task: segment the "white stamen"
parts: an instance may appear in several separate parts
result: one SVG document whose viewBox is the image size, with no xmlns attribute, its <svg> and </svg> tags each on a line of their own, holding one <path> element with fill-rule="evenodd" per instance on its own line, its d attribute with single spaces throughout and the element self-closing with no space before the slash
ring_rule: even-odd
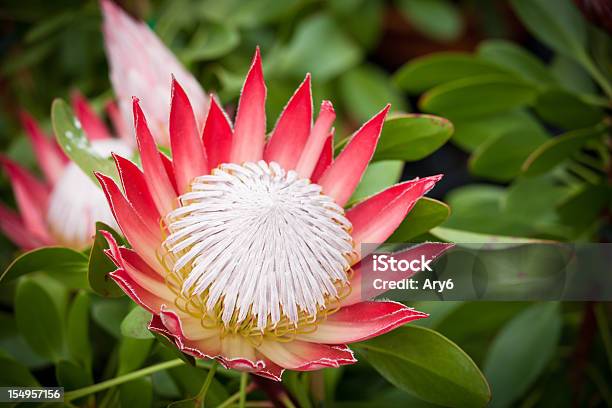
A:
<svg viewBox="0 0 612 408">
<path fill-rule="evenodd" d="M 321 193 L 321 187 L 299 178 L 295 171 L 285 171 L 277 163 L 261 161 L 257 163 L 223 164 L 209 175 L 198 177 L 192 182 L 191 191 L 181 197 L 182 206 L 167 215 L 169 233 L 164 246 L 177 257 L 172 271 L 179 273 L 182 268 L 188 267 L 182 290 L 197 295 L 207 291 L 206 306 L 210 312 L 221 300 L 223 321 L 226 325 L 231 321 L 240 324 L 250 315 L 256 318 L 258 328 L 277 325 L 283 315 L 296 325 L 301 311 L 315 317 L 318 310 L 325 306 L 326 298 L 338 296 L 336 283 L 346 283 L 350 257 L 354 251 L 350 234 L 351 224 L 344 216 L 344 210 L 329 197 Z"/>
<path fill-rule="evenodd" d="M 95 221 L 101 221 L 118 230 L 118 227 L 102 191 L 75 163 L 71 162 L 65 168 L 60 178 L 54 186 L 50 196 L 47 214 L 47 222 L 51 232 L 60 244 L 79 249 L 87 247 L 91 242 L 95 229 Z M 111 151 L 124 155 L 131 155 L 131 149 L 123 142 L 116 140 L 103 140 L 92 142 L 92 150 L 104 157 L 109 155 Z"/>
</svg>

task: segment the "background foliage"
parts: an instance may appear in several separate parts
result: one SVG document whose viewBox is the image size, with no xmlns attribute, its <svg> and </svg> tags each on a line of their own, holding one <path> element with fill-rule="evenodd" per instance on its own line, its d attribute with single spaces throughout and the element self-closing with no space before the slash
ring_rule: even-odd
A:
<svg viewBox="0 0 612 408">
<path fill-rule="evenodd" d="M 570 0 L 455 1 L 439 0 L 312 0 L 150 1 L 141 0 L 122 3 L 128 10 L 146 20 L 209 91 L 215 91 L 232 110 L 255 45 L 262 46 L 268 90 L 268 123 L 272 123 L 306 72 L 313 73 L 314 99 L 332 99 L 340 115 L 336 127 L 338 142 L 389 101 L 395 114 L 387 121 L 376 156 L 352 202 L 404 178 L 440 173 L 447 174 L 430 198 L 421 200 L 390 241 L 497 239 L 507 236 L 574 241 L 610 241 L 610 116 L 612 57 L 610 33 L 588 21 Z M 489 397 L 486 382 L 491 386 L 492 406 L 612 405 L 612 350 L 608 304 L 432 302 L 413 305 L 431 314 L 431 318 L 354 347 L 363 362 L 350 367 L 313 374 L 288 373 L 283 383 L 296 404 L 308 407 L 323 401 L 333 406 L 483 406 Z M 143 329 L 147 318 L 102 277 L 112 266 L 99 262 L 88 264 L 89 256 L 101 258 L 102 241 L 96 241 L 90 255 L 64 249 L 44 249 L 17 260 L 1 280 L 0 385 L 60 384 L 71 391 L 160 362 L 171 361 L 177 356 Z M 35 169 L 33 155 L 16 119 L 19 108 L 28 109 L 50 130 L 50 102 L 77 87 L 99 107 L 112 96 L 102 43 L 98 5 L 93 1 L 60 0 L 52 2 L 6 0 L 0 8 L 1 29 L 0 145 L 9 156 Z M 97 396 L 100 406 L 157 406 L 196 395 L 207 371 L 188 365 L 181 365 L 113 387 Z M 239 374 L 222 370 L 213 382 L 206 401 L 213 406 L 227 400 L 239 387 Z M 15 257 L 16 249 L 4 239 L 0 244 L 3 267 Z M 12 202 L 10 187 L 5 177 L 0 183 L 2 201 Z M 80 404 L 92 403 L 90 397 L 74 400 Z"/>
</svg>

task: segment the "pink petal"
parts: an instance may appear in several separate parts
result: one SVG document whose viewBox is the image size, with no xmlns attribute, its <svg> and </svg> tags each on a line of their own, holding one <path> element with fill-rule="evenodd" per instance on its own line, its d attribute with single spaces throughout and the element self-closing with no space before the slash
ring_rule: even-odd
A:
<svg viewBox="0 0 612 408">
<path fill-rule="evenodd" d="M 126 196 L 129 202 L 134 209 L 140 216 L 146 225 L 160 225 L 160 215 L 151 195 L 143 173 L 134 163 L 116 154 L 112 154 L 115 161 L 121 180 Z M 153 228 L 159 234 L 161 240 L 161 228 Z"/>
<path fill-rule="evenodd" d="M 169 179 L 175 194 L 176 195 L 178 195 L 178 190 L 177 186 L 176 179 L 174 172 L 173 164 L 170 158 L 160 151 L 159 154 L 162 163 L 167 175 L 168 179 Z"/>
<path fill-rule="evenodd" d="M 54 144 L 53 140 L 47 137 L 32 117 L 27 112 L 23 111 L 20 114 L 21 121 L 26 131 L 28 137 L 36 155 L 38 163 L 46 179 L 49 183 L 54 184 L 60 178 L 67 160 L 63 153 Z"/>
<path fill-rule="evenodd" d="M 31 250 L 43 246 L 52 244 L 51 243 L 31 233 L 24 224 L 19 215 L 4 205 L 0 204 L 0 228 L 5 235 L 14 243 L 23 250 Z"/>
<path fill-rule="evenodd" d="M 313 171 L 317 170 L 317 166 L 320 161 L 322 156 L 327 153 L 325 151 L 328 142 L 330 129 L 335 119 L 335 114 L 332 103 L 328 101 L 323 101 L 321 106 L 319 115 L 301 154 L 296 170 L 301 177 L 314 179 L 314 175 Z M 333 153 L 329 156 L 330 164 Z"/>
<path fill-rule="evenodd" d="M 114 216 L 118 224 L 126 237 L 132 246 L 145 260 L 150 266 L 156 269 L 162 269 L 156 256 L 157 250 L 161 248 L 161 235 L 157 229 L 160 228 L 158 224 L 151 225 L 147 225 L 127 200 L 115 182 L 109 177 L 96 172 L 95 175 L 99 181 L 106 196 Z"/>
<path fill-rule="evenodd" d="M 329 168 L 325 172 L 321 177 L 318 183 L 322 186 L 325 194 L 335 199 L 337 204 L 343 206 L 348 200 L 357 186 L 375 150 L 382 128 L 384 120 L 390 107 L 389 105 L 362 126 L 354 135 L 340 154 Z"/>
<path fill-rule="evenodd" d="M 176 194 L 163 163 L 147 124 L 146 119 L 139 105 L 139 100 L 134 98 L 133 106 L 134 110 L 134 120 L 139 151 L 140 151 L 142 164 L 146 181 L 152 196 L 160 213 L 164 215 L 171 211 L 177 205 Z"/>
<path fill-rule="evenodd" d="M 174 75 L 184 88 L 193 106 L 198 129 L 203 124 L 208 102 L 206 95 L 196 79 L 186 70 L 172 53 L 145 23 L 135 20 L 110 0 L 101 0 L 101 6 L 104 18 L 103 25 L 104 41 L 110 68 L 110 77 L 125 123 L 131 123 L 132 116 L 131 97 L 136 96 L 142 98 L 143 109 L 150 121 L 150 128 L 161 145 L 168 146 L 168 107 L 170 103 L 169 87 L 171 75 Z"/>
<path fill-rule="evenodd" d="M 91 140 L 107 139 L 112 137 L 108 129 L 102 120 L 98 116 L 81 93 L 75 90 L 72 94 L 72 105 L 76 115 L 82 126 L 83 130 L 88 138 Z"/>
<path fill-rule="evenodd" d="M 441 179 L 441 175 L 408 181 L 391 187 L 369 198 L 347 211 L 346 216 L 351 222 L 353 226 L 352 236 L 357 250 L 361 251 L 361 244 L 382 244 L 395 230 L 401 223 L 417 201 L 425 194 L 434 187 L 435 183 Z M 363 252 L 362 256 L 367 255 Z"/>
<path fill-rule="evenodd" d="M 222 337 L 218 330 L 214 334 L 201 339 L 195 340 L 189 339 L 185 334 L 185 322 L 189 317 L 186 318 L 168 307 L 163 306 L 159 315 L 161 322 L 166 330 L 164 334 L 169 335 L 180 350 L 201 359 L 214 358 L 227 368 L 235 369 L 243 371 L 256 372 L 266 367 L 264 361 L 257 359 L 255 353 L 253 346 L 244 338 L 238 335 L 228 334 Z M 197 325 L 201 323 L 197 320 L 192 318 Z M 156 322 L 155 326 L 159 327 Z"/>
<path fill-rule="evenodd" d="M 336 368 L 342 365 L 351 364 L 357 361 L 349 348 L 344 345 L 332 346 L 334 345 L 321 344 L 297 340 L 282 342 L 264 339 L 261 345 L 257 346 L 258 350 L 265 355 L 276 364 L 285 368 L 300 371 L 308 371 L 331 367 Z"/>
<path fill-rule="evenodd" d="M 21 218 L 29 231 L 41 239 L 51 243 L 51 239 L 47 227 L 46 218 L 46 214 L 49 196 L 49 188 L 38 180 L 26 170 L 11 160 L 4 156 L 0 156 L 0 163 L 10 179 Z"/>
<path fill-rule="evenodd" d="M 266 94 L 266 87 L 264 82 L 262 65 L 259 48 L 257 48 L 253 60 L 251 67 L 247 75 L 242 91 L 238 107 L 235 123 L 234 136 L 231 157 L 231 161 L 235 163 L 241 164 L 248 161 L 255 162 L 262 158 L 265 140 L 266 128 L 265 102 Z"/>
<path fill-rule="evenodd" d="M 138 286 L 147 291 L 157 298 L 163 299 L 166 303 L 173 303 L 176 296 L 168 287 L 162 271 L 157 271 L 152 268 L 135 252 L 129 249 L 119 247 L 110 232 L 101 230 L 100 233 L 103 234 L 109 245 L 109 249 L 106 253 L 118 268 L 122 269 Z"/>
<path fill-rule="evenodd" d="M 134 141 L 133 131 L 129 128 L 127 123 L 122 115 L 116 102 L 117 101 L 109 101 L 105 107 L 106 112 L 112 124 L 115 134 L 122 139 L 129 145 L 133 145 Z"/>
<path fill-rule="evenodd" d="M 357 342 L 381 335 L 413 320 L 428 317 L 428 315 L 405 306 L 399 303 L 387 301 L 383 302 L 368 301 L 341 308 L 337 313 L 329 315 L 325 321 L 319 324 L 317 330 L 311 333 L 296 335 L 297 339 L 316 343 L 335 344 L 340 344 Z"/>
<path fill-rule="evenodd" d="M 232 132 L 231 124 L 227 116 L 223 110 L 212 96 L 210 96 L 210 105 L 209 110 L 204 127 L 202 137 L 203 143 L 205 147 L 208 159 L 209 168 L 213 169 L 223 163 L 229 162 L 232 148 Z"/>
<path fill-rule="evenodd" d="M 178 82 L 173 77 L 172 86 L 171 108 L 169 124 L 170 138 L 175 175 L 180 194 L 187 192 L 193 179 L 198 176 L 207 174 L 208 168 L 206 154 L 199 133 L 198 128 L 189 99 Z"/>
<path fill-rule="evenodd" d="M 280 164 L 285 170 L 295 169 L 298 161 L 311 131 L 312 113 L 312 99 L 310 74 L 307 74 L 305 79 L 290 99 L 282 113 L 268 142 L 264 154 L 264 161 L 269 162 L 275 161 Z"/>
<path fill-rule="evenodd" d="M 341 307 L 345 307 L 367 300 L 371 299 L 386 292 L 386 289 L 376 289 L 373 284 L 373 280 L 381 274 L 373 271 L 373 260 L 372 255 L 369 255 L 351 268 L 353 271 L 350 282 L 351 291 L 349 295 L 341 301 Z M 454 246 L 454 244 L 446 243 L 427 242 L 393 254 L 394 258 L 398 260 L 407 260 L 420 259 L 423 255 L 426 260 L 434 260 L 446 251 Z M 393 273 L 392 280 L 397 281 L 409 278 L 415 274 L 409 270 L 404 272 L 399 271 Z M 364 274 L 370 277 L 364 286 L 363 280 Z"/>
<path fill-rule="evenodd" d="M 166 304 L 167 300 L 157 296 L 153 293 L 147 290 L 138 284 L 125 270 L 120 268 L 115 271 L 110 273 L 109 275 L 133 301 L 151 313 L 156 314 L 161 310 L 162 305 Z"/>
<path fill-rule="evenodd" d="M 332 163 L 333 159 L 333 153 L 334 149 L 333 144 L 333 139 L 334 137 L 332 132 L 327 138 L 325 144 L 314 169 L 310 178 L 314 183 L 318 183 L 318 181 L 323 174 L 329 167 Z"/>
</svg>

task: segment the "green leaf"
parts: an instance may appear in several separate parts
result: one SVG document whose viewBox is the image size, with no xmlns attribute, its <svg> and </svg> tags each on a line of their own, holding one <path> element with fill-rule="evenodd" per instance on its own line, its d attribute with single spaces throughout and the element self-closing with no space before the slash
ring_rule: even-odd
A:
<svg viewBox="0 0 612 408">
<path fill-rule="evenodd" d="M 174 357 L 180 358 L 186 363 L 194 367 L 196 363 L 194 357 L 185 353 L 181 352 L 172 341 L 171 341 L 165 336 L 155 332 L 152 332 L 155 338 L 161 345 L 167 351 L 171 352 Z"/>
<path fill-rule="evenodd" d="M 610 199 L 610 189 L 604 185 L 593 185 L 585 184 L 573 194 L 560 203 L 557 209 L 561 219 L 566 224 L 572 226 L 579 231 L 589 228 L 601 215 L 601 213 Z"/>
<path fill-rule="evenodd" d="M 423 159 L 441 147 L 453 134 L 453 124 L 446 119 L 431 115 L 413 114 L 394 115 L 385 122 L 377 148 L 372 160 L 392 160 L 415 161 Z"/>
<path fill-rule="evenodd" d="M 123 320 L 121 324 L 121 332 L 123 336 L 138 339 L 148 339 L 154 337 L 152 333 L 148 329 L 148 325 L 151 320 L 151 314 L 142 307 L 135 306 Z"/>
<path fill-rule="evenodd" d="M 529 113 L 523 110 L 514 110 L 510 111 L 470 118 L 454 119 L 455 131 L 451 140 L 462 148 L 468 151 L 473 151 L 484 143 L 503 134 L 511 132 L 537 133 L 543 135 L 547 134 L 538 121 Z"/>
<path fill-rule="evenodd" d="M 13 313 L 0 312 L 0 326 L 2 329 L 0 332 L 0 356 L 6 354 L 14 359 L 18 359 L 20 363 L 29 369 L 38 369 L 50 365 L 51 361 L 38 355 L 29 345 L 20 333 Z"/>
<path fill-rule="evenodd" d="M 325 14 L 318 14 L 301 21 L 298 26 L 292 39 L 286 48 L 279 52 L 275 68 L 281 71 L 301 78 L 305 72 L 309 72 L 319 81 L 326 81 L 347 70 L 358 63 L 362 56 L 361 50 L 340 28 L 338 24 Z"/>
<path fill-rule="evenodd" d="M 509 75 L 507 71 L 494 64 L 477 58 L 469 54 L 452 52 L 444 52 L 413 59 L 403 66 L 394 74 L 394 80 L 399 87 L 411 93 L 420 93 L 438 85 L 457 80 L 472 77 L 480 77 L 486 75 Z"/>
<path fill-rule="evenodd" d="M 192 37 L 190 42 L 180 54 L 181 59 L 187 63 L 191 63 L 201 61 L 215 59 L 223 56 L 233 50 L 240 42 L 240 34 L 236 29 L 226 24 L 208 22 L 201 25 Z"/>
<path fill-rule="evenodd" d="M 404 220 L 387 241 L 392 243 L 403 242 L 409 242 L 409 240 L 425 233 L 431 229 L 443 223 L 448 217 L 450 213 L 450 208 L 445 203 L 426 197 L 422 197 L 415 205 Z"/>
<path fill-rule="evenodd" d="M 88 372 L 90 372 L 92 363 L 92 357 L 91 342 L 89 336 L 89 310 L 91 305 L 91 301 L 88 293 L 81 291 L 75 297 L 69 309 L 67 321 L 66 342 L 69 353 L 73 361 L 77 362 Z"/>
<path fill-rule="evenodd" d="M 47 273 L 55 279 L 62 282 L 71 288 L 87 288 L 86 280 L 87 258 L 80 252 L 64 247 L 43 247 L 25 253 L 21 255 L 10 264 L 0 277 L 0 281 L 4 283 L 9 282 L 19 277 L 30 273 L 43 271 Z"/>
<path fill-rule="evenodd" d="M 121 338 L 121 331 L 120 327 L 123 320 L 128 313 L 132 304 L 131 301 L 124 297 L 124 298 L 111 299 L 105 298 L 94 298 L 94 302 L 92 306 L 92 318 L 97 324 L 107 332 L 116 338 Z"/>
<path fill-rule="evenodd" d="M 547 90 L 539 95 L 534 106 L 535 110 L 540 117 L 549 123 L 564 129 L 575 129 L 585 127 L 592 126 L 603 120 L 604 116 L 602 109 L 593 106 L 585 102 L 578 96 L 572 93 L 556 88 L 552 88 Z"/>
<path fill-rule="evenodd" d="M 525 393 L 542 372 L 553 356 L 559 340 L 562 325 L 558 302 L 547 302 L 533 305 L 511 320 L 499 333 L 492 344 L 484 366 L 484 371 L 490 383 L 493 392 L 492 407 L 506 407 L 510 405 Z"/>
<path fill-rule="evenodd" d="M 546 242 L 542 240 L 533 239 L 522 237 L 508 236 L 488 234 L 478 233 L 469 231 L 465 231 L 443 227 L 436 227 L 430 231 L 431 234 L 438 238 L 448 242 L 463 243 L 478 243 L 482 244 L 491 243 L 513 243 Z"/>
<path fill-rule="evenodd" d="M 416 30 L 433 39 L 441 41 L 452 41 L 457 39 L 462 33 L 464 29 L 464 23 L 460 12 L 453 2 L 446 0 L 398 0 L 396 3 L 399 9 L 412 24 Z"/>
<path fill-rule="evenodd" d="M 536 149 L 548 140 L 548 137 L 540 133 L 528 133 L 519 130 L 505 133 L 495 138 L 489 139 L 478 147 L 470 158 L 469 165 L 470 171 L 475 175 L 497 181 L 508 181 L 512 179 L 521 172 L 521 166 L 529 155 Z"/>
<path fill-rule="evenodd" d="M 538 85 L 550 84 L 556 82 L 548 68 L 538 59 L 521 47 L 509 41 L 496 39 L 482 41 L 477 50 L 477 54 L 483 59 L 498 65 L 502 68 L 514 73 L 523 79 Z"/>
<path fill-rule="evenodd" d="M 123 337 L 121 340 L 119 347 L 119 365 L 117 375 L 125 374 L 140 368 L 144 363 L 148 357 L 154 341 L 154 339 L 138 339 Z"/>
<path fill-rule="evenodd" d="M 140 408 L 149 408 L 152 406 L 153 398 L 153 385 L 150 378 L 144 377 L 122 384 L 119 388 L 121 407 Z"/>
<path fill-rule="evenodd" d="M 393 110 L 401 112 L 406 111 L 406 105 L 403 99 L 384 71 L 372 65 L 362 65 L 354 68 L 341 76 L 339 79 L 340 90 L 343 101 L 352 115 L 361 122 L 365 121 L 382 109 L 386 104 L 390 103 Z"/>
<path fill-rule="evenodd" d="M 585 69 L 572 59 L 561 54 L 557 54 L 551 63 L 550 70 L 559 83 L 568 91 L 576 93 L 589 93 L 593 94 L 597 92 L 593 81 L 585 70 Z"/>
<path fill-rule="evenodd" d="M 96 293 L 105 297 L 118 297 L 123 295 L 124 293 L 108 274 L 117 268 L 104 252 L 108 247 L 107 241 L 100 232 L 102 230 L 110 232 L 121 246 L 124 242 L 123 238 L 109 226 L 101 222 L 96 222 L 96 233 L 94 241 L 92 245 L 89 257 L 89 266 L 87 275 L 90 287 Z"/>
<path fill-rule="evenodd" d="M 352 345 L 379 373 L 397 387 L 419 397 L 426 401 L 446 406 L 459 407 L 482 407 L 487 404 L 491 396 L 487 382 L 471 358 L 452 342 L 436 332 L 426 328 L 415 326 L 403 326 L 389 333 L 364 342 Z"/>
<path fill-rule="evenodd" d="M 532 85 L 520 80 L 498 75 L 491 75 L 472 78 L 461 79 L 435 87 L 423 95 L 419 102 L 421 110 L 438 114 L 452 119 L 478 116 L 497 113 L 521 107 L 533 103 L 537 94 L 536 90 Z"/>
<path fill-rule="evenodd" d="M 195 397 L 198 393 L 202 386 L 209 371 L 188 365 L 183 365 L 167 370 L 181 391 L 182 395 L 190 397 Z M 224 386 L 217 380 L 214 377 L 206 396 L 205 402 L 204 406 L 216 407 L 226 400 L 229 396 Z"/>
<path fill-rule="evenodd" d="M 62 313 L 57 303 L 58 299 L 54 299 L 55 294 L 52 288 L 47 284 L 43 285 L 37 280 L 26 277 L 20 280 L 17 289 L 15 300 L 15 312 L 17 324 L 20 332 L 35 352 L 54 361 L 59 361 L 64 354 L 63 344 L 64 336 Z"/>
<path fill-rule="evenodd" d="M 34 387 L 39 386 L 39 384 L 35 377 L 29 372 L 29 370 L 20 363 L 9 357 L 0 354 L 0 367 L 3 367 L 0 371 L 0 386 L 7 387 L 14 387 L 18 386 L 27 387 Z"/>
<path fill-rule="evenodd" d="M 579 12 L 570 0 L 510 0 L 514 10 L 530 32 L 543 42 L 559 53 L 581 59 L 585 53 L 584 49 L 587 39 L 585 23 Z"/>
<path fill-rule="evenodd" d="M 527 159 L 521 168 L 524 174 L 530 176 L 540 175 L 550 170 L 567 159 L 573 154 L 580 150 L 587 142 L 601 137 L 607 129 L 602 125 L 576 130 L 574 130 L 554 138 L 545 143 L 533 152 Z"/>
<path fill-rule="evenodd" d="M 93 382 L 90 372 L 86 370 L 83 366 L 72 361 L 66 360 L 61 360 L 56 365 L 56 377 L 59 385 L 65 388 L 67 391 L 82 388 L 91 385 Z"/>
<path fill-rule="evenodd" d="M 86 175 L 90 177 L 96 186 L 100 185 L 94 175 L 94 170 L 110 176 L 117 180 L 118 178 L 116 167 L 111 159 L 101 157 L 94 151 L 77 118 L 73 115 L 72 111 L 66 102 L 60 99 L 55 99 L 52 105 L 51 116 L 53 127 L 57 142 L 68 157 L 79 166 L 79 167 Z"/>
<path fill-rule="evenodd" d="M 353 203 L 355 203 L 375 194 L 388 187 L 398 182 L 401 176 L 404 165 L 403 161 L 380 161 L 370 163 L 365 172 L 357 188 L 349 201 L 349 206 Z"/>
</svg>

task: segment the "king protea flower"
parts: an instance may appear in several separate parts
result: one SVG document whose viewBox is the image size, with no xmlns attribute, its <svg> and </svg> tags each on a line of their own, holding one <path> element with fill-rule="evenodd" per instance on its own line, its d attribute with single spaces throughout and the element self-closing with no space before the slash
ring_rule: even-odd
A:
<svg viewBox="0 0 612 408">
<path fill-rule="evenodd" d="M 4 156 L 0 156 L 0 162 L 11 182 L 19 212 L 0 204 L 0 228 L 8 238 L 23 250 L 29 250 L 48 245 L 61 245 L 81 250 L 90 245 L 95 231 L 95 221 L 102 221 L 112 226 L 116 224 L 102 193 L 98 186 L 73 163 L 69 162 L 55 141 L 47 136 L 29 114 L 22 112 L 21 118 L 44 178 L 42 182 L 27 170 L 15 162 Z M 98 118 L 85 99 L 76 92 L 73 96 L 73 107 L 82 126 L 91 141 L 94 151 L 100 155 L 107 156 L 113 151 L 129 154 L 131 150 L 126 142 L 112 137 L 102 120 Z"/>
<path fill-rule="evenodd" d="M 383 243 L 401 222 L 417 200 L 435 185 L 440 175 L 397 184 L 345 211 L 343 206 L 347 203 L 374 153 L 388 106 L 362 126 L 352 137 L 338 157 L 333 158 L 331 127 L 336 115 L 330 102 L 323 101 L 317 120 L 312 126 L 312 100 L 309 75 L 291 98 L 266 142 L 265 101 L 266 89 L 258 50 L 243 87 L 234 127 L 212 97 L 203 128 L 200 133 L 192 106 L 183 88 L 173 80 L 169 122 L 172 161 L 158 151 L 138 99 L 132 100 L 135 129 L 143 170 L 119 155 L 114 156 L 125 194 L 109 176 L 97 174 L 116 220 L 133 249 L 119 247 L 108 232 L 109 255 L 118 268 L 111 276 L 131 299 L 154 315 L 148 328 L 169 338 L 182 351 L 199 358 L 215 358 L 225 366 L 279 380 L 284 369 L 311 370 L 354 363 L 356 358 L 346 344 L 378 336 L 410 321 L 428 316 L 401 304 L 388 301 L 363 301 L 361 279 L 367 253 L 361 250 L 361 243 Z M 428 243 L 407 251 L 404 256 L 433 258 L 449 247 L 445 244 Z M 378 295 L 375 290 L 365 289 L 368 296 Z"/>
</svg>

